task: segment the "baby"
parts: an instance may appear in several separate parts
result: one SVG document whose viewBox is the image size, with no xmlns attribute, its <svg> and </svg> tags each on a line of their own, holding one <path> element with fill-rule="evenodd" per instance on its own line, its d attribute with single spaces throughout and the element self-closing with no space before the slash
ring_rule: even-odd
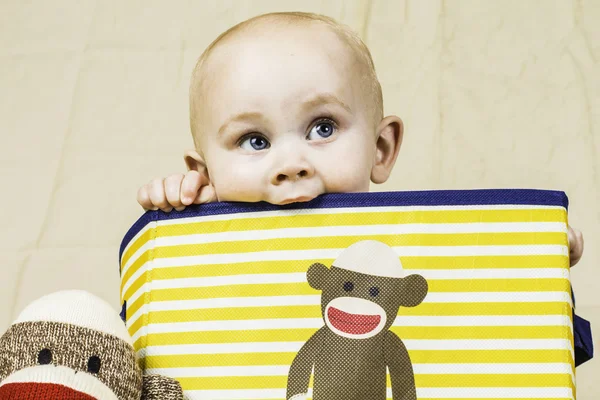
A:
<svg viewBox="0 0 600 400">
<path fill-rule="evenodd" d="M 184 156 L 189 172 L 153 180 L 138 191 L 138 201 L 145 209 L 180 210 L 189 205 L 217 201 L 267 202 L 277 204 L 308 201 L 324 193 L 369 191 L 370 183 L 383 183 L 389 178 L 399 152 L 403 135 L 403 122 L 395 115 L 383 117 L 382 93 L 369 50 L 354 32 L 325 16 L 301 13 L 274 13 L 259 16 L 243 22 L 223 33 L 204 51 L 194 70 L 190 90 L 190 118 L 195 150 L 187 151 Z M 568 227 L 571 266 L 578 262 L 583 252 L 583 238 L 581 233 Z"/>
</svg>

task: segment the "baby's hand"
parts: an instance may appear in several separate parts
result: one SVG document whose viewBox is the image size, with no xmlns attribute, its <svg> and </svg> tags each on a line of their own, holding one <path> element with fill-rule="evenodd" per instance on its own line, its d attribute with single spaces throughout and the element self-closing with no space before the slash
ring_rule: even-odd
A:
<svg viewBox="0 0 600 400">
<path fill-rule="evenodd" d="M 583 237 L 581 232 L 572 228 L 568 225 L 568 239 L 570 251 L 570 266 L 572 267 L 578 263 L 582 255 L 584 247 L 584 242 Z"/>
<path fill-rule="evenodd" d="M 174 208 L 179 211 L 183 210 L 187 206 L 191 204 L 199 204 L 216 201 L 216 196 L 213 187 L 205 176 L 194 170 L 190 170 L 185 174 L 175 174 L 163 179 L 161 178 L 156 178 L 140 188 L 137 194 L 137 202 L 146 210 L 155 210 L 160 209 L 166 212 L 170 211 Z"/>
</svg>

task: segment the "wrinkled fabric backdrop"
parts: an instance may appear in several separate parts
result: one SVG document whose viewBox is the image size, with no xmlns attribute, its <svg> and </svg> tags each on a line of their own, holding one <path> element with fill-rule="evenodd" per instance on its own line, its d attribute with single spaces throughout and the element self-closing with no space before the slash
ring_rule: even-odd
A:
<svg viewBox="0 0 600 400">
<path fill-rule="evenodd" d="M 485 0 L 374 0 L 216 1 L 0 0 L 0 330 L 4 330 L 28 302 L 49 292 L 69 288 L 83 288 L 103 297 L 119 309 L 118 247 L 125 232 L 142 213 L 135 200 L 137 187 L 154 177 L 184 171 L 183 151 L 193 145 L 189 134 L 187 94 L 190 74 L 197 57 L 220 32 L 249 17 L 271 11 L 300 10 L 327 14 L 354 28 L 370 47 L 383 88 L 386 114 L 398 114 L 405 122 L 405 137 L 397 165 L 390 181 L 371 190 L 506 188 L 536 188 L 564 190 L 570 198 L 570 224 L 583 231 L 587 244 L 582 261 L 571 271 L 579 314 L 591 320 L 596 330 L 595 345 L 600 348 L 600 247 L 600 105 L 600 0 Z M 578 396 L 584 400 L 600 399 L 600 357 L 578 368 Z"/>
</svg>

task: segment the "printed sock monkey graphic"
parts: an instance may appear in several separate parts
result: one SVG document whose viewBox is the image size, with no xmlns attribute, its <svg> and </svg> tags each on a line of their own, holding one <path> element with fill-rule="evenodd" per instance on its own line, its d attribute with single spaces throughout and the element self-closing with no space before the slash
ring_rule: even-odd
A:
<svg viewBox="0 0 600 400">
<path fill-rule="evenodd" d="M 389 368 L 393 400 L 417 400 L 412 364 L 406 348 L 398 336 L 389 330 L 397 315 L 400 306 L 411 307 L 419 305 L 424 299 L 428 291 L 427 281 L 421 275 L 411 275 L 404 277 L 398 255 L 388 246 L 380 242 L 370 240 L 358 242 L 347 248 L 334 262 L 330 269 L 319 263 L 311 265 L 307 273 L 307 280 L 311 287 L 322 291 L 321 308 L 325 324 L 302 347 L 295 358 L 289 371 L 286 398 L 295 400 L 306 399 L 311 374 L 314 367 L 313 400 L 386 400 L 386 375 Z"/>
</svg>

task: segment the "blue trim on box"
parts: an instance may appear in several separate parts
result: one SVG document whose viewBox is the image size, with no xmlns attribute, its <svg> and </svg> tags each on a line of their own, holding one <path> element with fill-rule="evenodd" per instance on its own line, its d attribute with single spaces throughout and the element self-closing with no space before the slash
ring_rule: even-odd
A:
<svg viewBox="0 0 600 400">
<path fill-rule="evenodd" d="M 127 300 L 124 300 L 122 306 L 122 308 L 120 314 L 119 314 L 123 322 L 126 323 L 127 317 Z"/>
<path fill-rule="evenodd" d="M 573 310 L 573 323 L 575 359 L 575 368 L 594 358 L 594 351 L 593 338 L 591 329 L 591 325 L 589 321 L 575 314 L 575 310 Z"/>
<path fill-rule="evenodd" d="M 202 216 L 219 215 L 239 213 L 284 210 L 329 208 L 372 207 L 415 206 L 448 206 L 471 205 L 499 205 L 503 204 L 522 205 L 539 205 L 568 207 L 568 199 L 565 193 L 561 191 L 530 189 L 478 189 L 474 190 L 442 190 L 352 193 L 336 193 L 324 194 L 309 202 L 292 204 L 280 206 L 263 202 L 253 203 L 229 202 L 220 202 L 189 206 L 182 211 L 174 210 L 168 213 L 161 211 L 148 211 L 140 217 L 128 231 L 120 244 L 119 258 L 120 262 L 125 247 L 134 236 L 150 222 L 155 221 Z"/>
</svg>

